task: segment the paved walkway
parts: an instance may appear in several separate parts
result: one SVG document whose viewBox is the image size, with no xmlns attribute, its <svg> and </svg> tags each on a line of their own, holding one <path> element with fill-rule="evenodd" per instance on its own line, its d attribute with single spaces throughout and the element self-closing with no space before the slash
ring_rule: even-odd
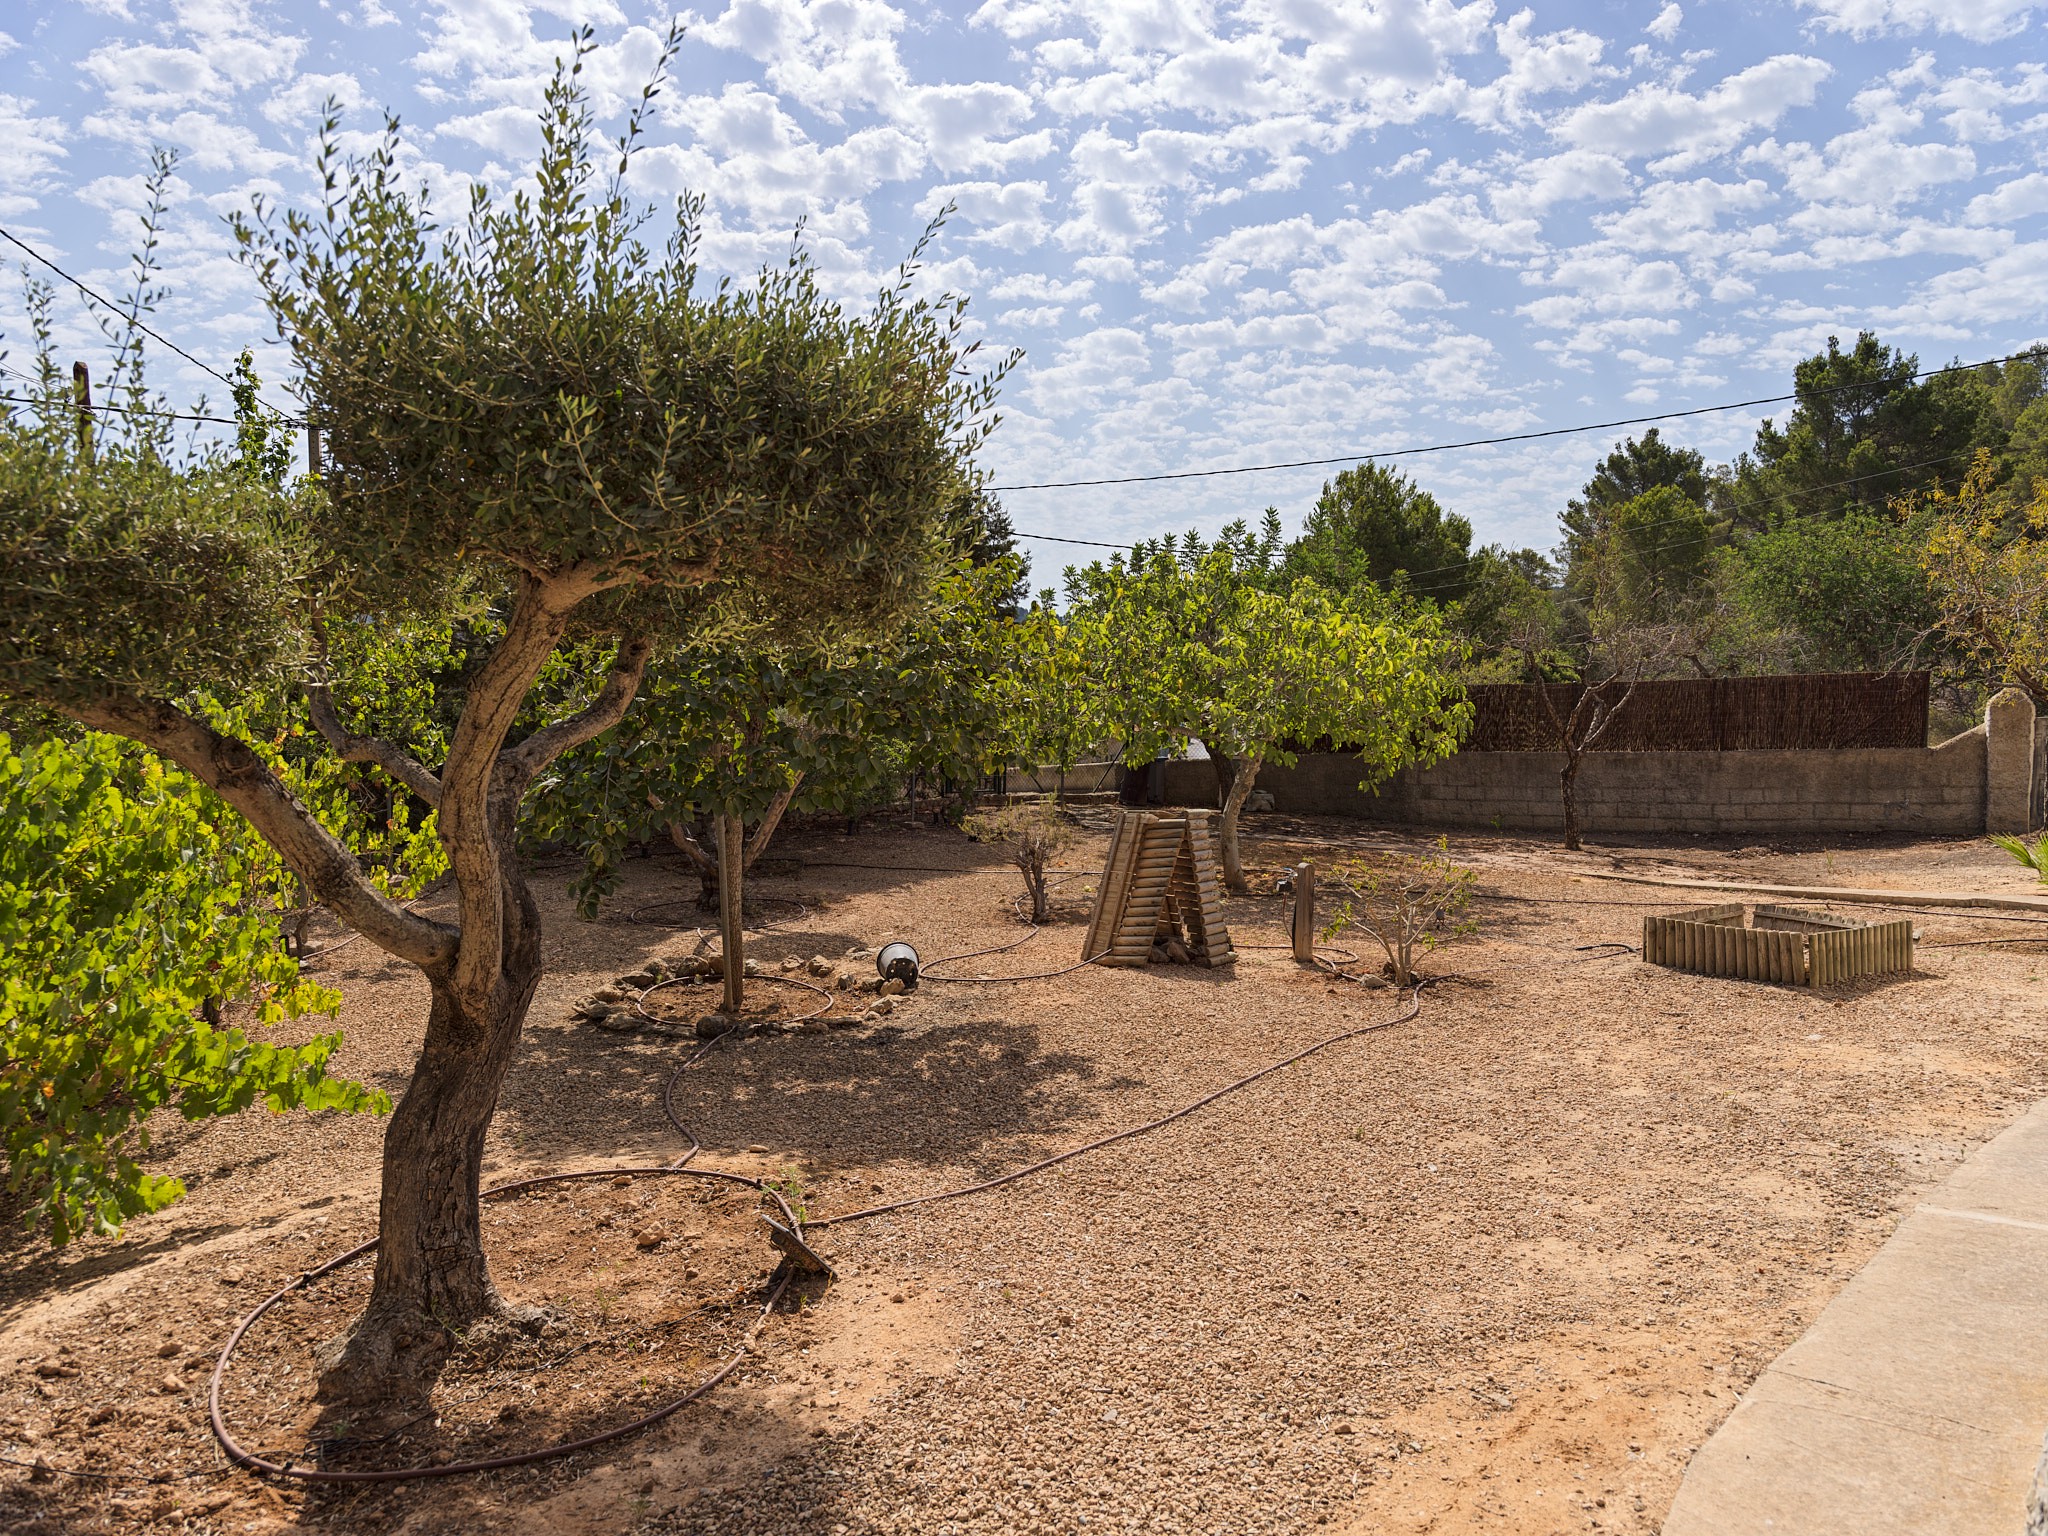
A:
<svg viewBox="0 0 2048 1536">
<path fill-rule="evenodd" d="M 1799 1339 L 1767 1369 L 1693 1460 L 1663 1530 L 1664 1536 L 2015 1536 L 2028 1528 L 2028 1502 L 2048 1427 L 2048 1102 L 2044 1102 L 1966 1161 L 1917 1208 Z"/>
</svg>

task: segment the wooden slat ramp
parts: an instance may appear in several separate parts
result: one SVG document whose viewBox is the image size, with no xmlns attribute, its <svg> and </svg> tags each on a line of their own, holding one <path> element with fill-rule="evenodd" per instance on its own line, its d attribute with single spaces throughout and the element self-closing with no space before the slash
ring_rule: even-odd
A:
<svg viewBox="0 0 2048 1536">
<path fill-rule="evenodd" d="M 1084 938 L 1083 958 L 1111 966 L 1143 966 L 1151 960 L 1155 947 L 1176 939 L 1185 947 L 1193 963 L 1214 967 L 1234 963 L 1235 957 L 1221 913 L 1211 811 L 1175 811 L 1162 813 L 1126 811 L 1114 825 L 1097 901 Z"/>
</svg>

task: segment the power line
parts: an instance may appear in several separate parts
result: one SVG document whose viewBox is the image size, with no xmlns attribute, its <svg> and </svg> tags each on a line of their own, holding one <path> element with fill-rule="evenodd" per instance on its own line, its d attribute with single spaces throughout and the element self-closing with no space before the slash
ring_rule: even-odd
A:
<svg viewBox="0 0 2048 1536">
<path fill-rule="evenodd" d="M 0 402 L 24 405 L 52 404 L 63 411 L 84 410 L 94 412 L 234 426 L 241 426 L 241 420 L 202 413 L 102 404 L 83 405 L 67 400 L 52 401 L 9 394 L 0 394 Z M 299 424 L 284 418 L 280 418 L 287 425 Z"/>
<path fill-rule="evenodd" d="M 90 300 L 100 305 L 130 325 L 233 390 L 236 381 L 201 360 L 142 321 L 138 315 L 128 312 L 67 271 L 1 225 L 0 235 L 36 261 L 75 287 Z M 287 421 L 291 425 L 299 425 L 297 421 Z M 162 416 L 175 413 L 159 412 Z M 190 417 L 208 420 L 216 418 Z"/>
<path fill-rule="evenodd" d="M 1785 495 L 1804 497 L 1945 464 L 1974 456 L 1974 448 L 1844 479 L 1795 489 Z M 1015 537 L 1128 551 L 1143 540 L 1120 543 L 1019 532 Z M 1397 573 L 1411 578 L 1466 571 L 1478 557 L 1474 555 L 1450 564 Z M 1652 546 L 1641 553 L 1657 553 L 1713 540 L 1722 536 L 1718 529 L 1709 535 Z M 1722 507 L 1733 511 L 1769 507 L 1774 498 L 1723 502 Z M 1692 520 L 1689 515 L 1681 515 L 1634 524 L 1634 529 L 1649 529 Z M 1445 590 L 1451 583 L 1441 582 L 1417 587 L 1410 585 L 1407 590 L 1425 595 L 1431 590 Z M 1718 509 L 1702 508 L 1710 515 Z"/>
<path fill-rule="evenodd" d="M 1798 400 L 1802 397 L 1797 392 L 1642 416 L 1484 438 L 1275 463 L 1067 481 L 988 486 L 990 492 L 999 492 L 1165 482 L 1392 459 L 1482 447 L 1506 445 L 1563 436 L 1671 421 Z M 1915 380 L 1995 366 L 2030 354 L 2017 353 L 1973 363 L 1919 370 L 1907 377 Z M 1869 388 L 1868 384 L 1843 384 L 1819 392 L 1830 393 Z"/>
</svg>

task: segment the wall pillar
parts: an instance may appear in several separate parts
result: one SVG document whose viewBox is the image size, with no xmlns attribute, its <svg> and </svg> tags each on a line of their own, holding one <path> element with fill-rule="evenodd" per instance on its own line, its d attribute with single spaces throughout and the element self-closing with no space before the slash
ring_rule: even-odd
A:
<svg viewBox="0 0 2048 1536">
<path fill-rule="evenodd" d="M 2023 833 L 2030 830 L 2034 799 L 2033 793 L 2035 708 L 2026 691 L 2008 687 L 1994 696 L 1986 707 L 1986 831 L 1993 833 Z"/>
</svg>

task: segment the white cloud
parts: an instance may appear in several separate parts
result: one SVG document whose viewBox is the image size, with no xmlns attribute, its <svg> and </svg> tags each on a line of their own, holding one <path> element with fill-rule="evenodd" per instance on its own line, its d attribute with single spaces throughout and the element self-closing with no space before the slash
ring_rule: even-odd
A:
<svg viewBox="0 0 2048 1536">
<path fill-rule="evenodd" d="M 1590 150 L 1573 150 L 1539 159 L 1501 165 L 1489 186 L 1494 211 L 1508 218 L 1523 218 L 1544 213 L 1559 205 L 1593 200 L 1608 201 L 1628 196 L 1634 181 L 1625 163 L 1613 155 Z"/>
<path fill-rule="evenodd" d="M 1970 223 L 1978 225 L 1999 224 L 2048 213 L 2048 174 L 2036 172 L 2009 181 L 1988 192 L 1973 197 L 1967 207 L 1966 218 Z"/>
<path fill-rule="evenodd" d="M 1683 9 L 1675 0 L 1669 0 L 1661 9 L 1653 20 L 1644 28 L 1645 32 L 1663 42 L 1669 43 L 1676 35 L 1683 21 Z"/>
<path fill-rule="evenodd" d="M 345 114 L 360 111 L 367 99 L 363 88 L 353 73 L 301 73 L 271 94 L 263 104 L 262 111 L 265 118 L 282 127 L 310 127 L 318 123 L 325 104 L 330 97 Z"/>
<path fill-rule="evenodd" d="M 1812 104 L 1819 86 L 1833 71 L 1824 60 L 1806 55 L 1778 55 L 1730 76 L 1697 96 L 1672 85 L 1641 85 L 1616 101 L 1583 105 L 1564 114 L 1555 131 L 1568 143 L 1630 158 L 1668 156 L 1673 162 L 1690 163 L 1734 150 L 1756 132 L 1774 125 L 1790 110 Z"/>
<path fill-rule="evenodd" d="M 1801 6 L 1815 13 L 1816 22 L 1824 28 L 1864 37 L 1891 31 L 1906 32 L 1933 30 L 1987 43 L 2022 31 L 2040 5 L 2040 0 L 1798 0 Z"/>
<path fill-rule="evenodd" d="M 67 146 L 71 136 L 68 126 L 56 118 L 37 115 L 32 102 L 14 95 L 0 94 L 0 206 L 11 216 L 19 216 L 38 205 L 40 194 L 57 189 L 52 175 L 69 154 Z"/>
<path fill-rule="evenodd" d="M 1042 244 L 1052 229 L 1046 210 L 1052 195 L 1044 181 L 995 182 L 991 181 L 942 184 L 928 193 L 918 206 L 927 216 L 937 212 L 950 201 L 958 205 L 957 220 L 974 231 L 975 240 L 1020 251 Z M 1049 279 L 1040 287 L 1012 288 L 996 297 L 1037 297 L 1070 296 Z M 1084 283 L 1074 297 L 1082 296 L 1091 285 Z"/>
</svg>

